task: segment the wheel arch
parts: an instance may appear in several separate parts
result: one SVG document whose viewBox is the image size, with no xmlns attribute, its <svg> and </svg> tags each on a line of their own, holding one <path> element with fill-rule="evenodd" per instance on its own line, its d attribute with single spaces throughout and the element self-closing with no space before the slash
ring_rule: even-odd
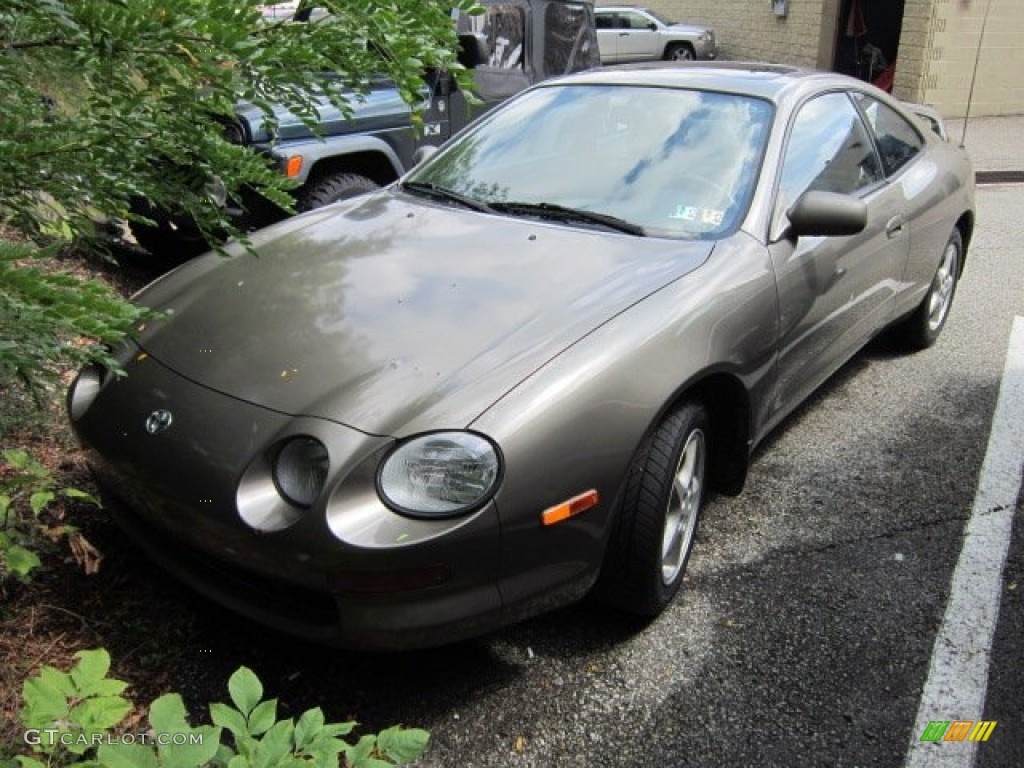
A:
<svg viewBox="0 0 1024 768">
<path fill-rule="evenodd" d="M 327 176 L 339 173 L 350 173 L 364 176 L 383 186 L 397 179 L 399 174 L 391 159 L 381 152 L 369 150 L 346 154 L 324 157 L 316 161 L 310 170 L 304 186 L 310 185 Z"/>
<path fill-rule="evenodd" d="M 677 47 L 684 47 L 689 49 L 695 60 L 696 60 L 696 49 L 694 45 L 691 41 L 683 39 L 675 39 L 666 43 L 663 49 L 662 56 L 663 60 L 667 58 L 672 48 Z"/>
<path fill-rule="evenodd" d="M 684 402 L 695 401 L 703 405 L 708 415 L 712 433 L 709 437 L 709 479 L 713 489 L 727 495 L 738 495 L 743 489 L 749 464 L 751 436 L 751 406 L 749 393 L 738 376 L 728 371 L 712 371 L 688 382 L 662 407 L 647 431 L 653 431 L 667 414 Z"/>
<path fill-rule="evenodd" d="M 957 221 L 955 227 L 959 230 L 961 237 L 961 250 L 958 277 L 962 276 L 970 243 L 973 235 L 975 220 L 974 212 L 969 210 L 963 213 Z"/>
</svg>

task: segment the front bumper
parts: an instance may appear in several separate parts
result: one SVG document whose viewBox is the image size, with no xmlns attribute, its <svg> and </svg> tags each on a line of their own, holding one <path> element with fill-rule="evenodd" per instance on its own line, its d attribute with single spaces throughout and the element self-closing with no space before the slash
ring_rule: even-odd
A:
<svg viewBox="0 0 1024 768">
<path fill-rule="evenodd" d="M 233 610 L 281 630 L 319 642 L 348 647 L 390 649 L 437 645 L 474 635 L 508 622 L 498 588 L 499 524 L 494 502 L 467 517 L 452 521 L 414 521 L 391 512 L 377 500 L 372 471 L 392 441 L 321 419 L 297 418 L 243 402 L 185 379 L 142 352 L 129 361 L 127 378 L 105 380 L 98 396 L 72 421 L 117 522 L 143 551 L 182 581 Z M 328 446 L 331 464 L 326 487 L 317 502 L 292 525 L 273 531 L 255 531 L 239 516 L 239 486 L 256 458 L 285 437 L 308 433 Z M 153 435 L 147 431 L 147 419 L 158 410 L 173 414 L 169 426 Z"/>
</svg>

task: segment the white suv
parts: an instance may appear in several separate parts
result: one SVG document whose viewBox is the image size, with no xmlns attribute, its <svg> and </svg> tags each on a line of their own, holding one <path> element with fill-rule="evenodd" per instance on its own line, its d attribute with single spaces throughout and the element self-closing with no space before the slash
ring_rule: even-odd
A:
<svg viewBox="0 0 1024 768">
<path fill-rule="evenodd" d="M 674 60 L 715 59 L 717 55 L 717 46 L 714 31 L 707 27 L 665 21 L 649 9 L 632 6 L 606 6 L 595 9 L 596 24 L 601 61 L 605 64 L 663 59 Z"/>
</svg>

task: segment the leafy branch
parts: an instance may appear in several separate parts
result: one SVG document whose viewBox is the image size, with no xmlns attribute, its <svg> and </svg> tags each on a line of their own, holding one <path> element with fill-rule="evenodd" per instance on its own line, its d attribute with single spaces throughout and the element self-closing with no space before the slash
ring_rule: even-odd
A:
<svg viewBox="0 0 1024 768">
<path fill-rule="evenodd" d="M 277 699 L 263 700 L 263 686 L 256 674 L 242 666 L 227 680 L 231 703 L 210 703 L 211 725 L 192 725 L 180 694 L 167 693 L 154 700 L 147 711 L 150 728 L 146 734 L 127 734 L 122 731 L 133 704 L 121 695 L 128 684 L 109 677 L 110 658 L 105 648 L 76 653 L 77 663 L 68 673 L 47 666 L 23 685 L 24 706 L 19 714 L 29 749 L 12 759 L 0 760 L 0 768 L 56 768 L 72 765 L 107 768 L 294 768 L 314 766 L 321 768 L 382 768 L 414 761 L 425 751 L 430 737 L 426 731 L 393 726 L 375 734 L 365 734 L 353 743 L 344 739 L 358 727 L 356 722 L 328 723 L 321 708 L 311 708 L 297 718 L 277 719 Z"/>
</svg>

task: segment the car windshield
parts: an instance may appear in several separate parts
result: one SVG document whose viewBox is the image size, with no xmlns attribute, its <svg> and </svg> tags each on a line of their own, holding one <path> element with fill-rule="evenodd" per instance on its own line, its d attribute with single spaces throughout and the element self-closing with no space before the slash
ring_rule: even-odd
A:
<svg viewBox="0 0 1024 768">
<path fill-rule="evenodd" d="M 684 238 L 718 238 L 738 227 L 749 205 L 771 122 L 772 106 L 768 101 L 740 95 L 662 87 L 578 84 L 543 87 L 530 91 L 492 114 L 407 177 L 414 186 L 428 185 L 488 205 L 505 214 L 559 218 L 554 208 L 609 216 L 645 235 Z M 588 217 L 563 217 L 586 225 Z M 599 217 L 590 217 L 589 225 L 600 226 Z"/>
</svg>

